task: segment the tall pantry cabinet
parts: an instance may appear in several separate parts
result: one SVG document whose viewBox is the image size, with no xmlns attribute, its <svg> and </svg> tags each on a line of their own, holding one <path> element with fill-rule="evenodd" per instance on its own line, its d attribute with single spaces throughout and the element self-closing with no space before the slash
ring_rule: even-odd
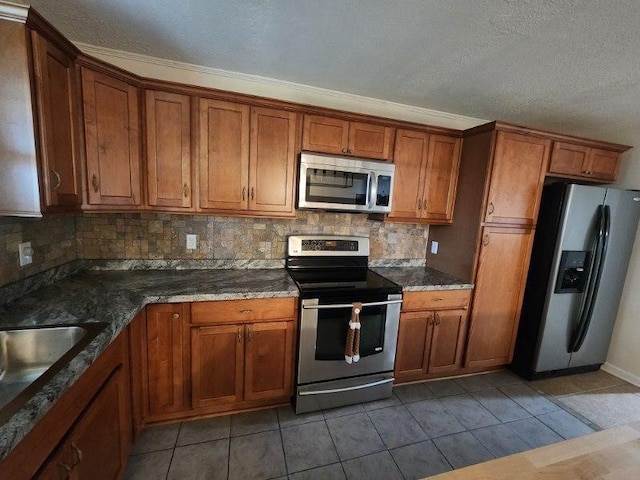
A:
<svg viewBox="0 0 640 480">
<path fill-rule="evenodd" d="M 469 324 L 469 332 L 464 367 L 478 369 L 508 364 L 512 357 L 541 193 L 551 149 L 551 140 L 526 133 L 515 127 L 495 122 L 466 131 L 464 138 L 455 210 L 456 214 L 453 225 L 444 227 L 431 226 L 429 241 L 439 242 L 438 254 L 427 253 L 428 266 L 450 273 L 475 284 Z"/>
</svg>

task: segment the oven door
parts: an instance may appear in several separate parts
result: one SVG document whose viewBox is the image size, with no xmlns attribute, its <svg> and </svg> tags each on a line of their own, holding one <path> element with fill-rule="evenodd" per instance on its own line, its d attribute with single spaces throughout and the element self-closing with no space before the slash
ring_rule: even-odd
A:
<svg viewBox="0 0 640 480">
<path fill-rule="evenodd" d="M 392 371 L 394 366 L 400 310 L 402 296 L 398 294 L 385 295 L 367 295 L 357 298 L 332 297 L 331 299 L 303 299 L 301 305 L 300 340 L 298 374 L 298 384 L 308 383 Z M 360 361 L 349 365 L 345 360 L 345 348 L 348 326 L 352 311 L 352 304 L 355 300 L 364 304 L 360 316 L 361 328 Z"/>
</svg>

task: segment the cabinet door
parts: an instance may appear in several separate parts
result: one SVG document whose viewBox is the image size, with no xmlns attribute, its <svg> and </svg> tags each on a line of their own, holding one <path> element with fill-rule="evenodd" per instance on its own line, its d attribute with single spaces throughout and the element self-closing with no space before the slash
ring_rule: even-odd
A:
<svg viewBox="0 0 640 480">
<path fill-rule="evenodd" d="M 191 121 L 190 100 L 188 96 L 158 91 L 147 90 L 146 95 L 146 154 L 147 176 L 147 193 L 148 205 L 162 207 L 190 208 L 192 206 L 191 171 Z"/>
<path fill-rule="evenodd" d="M 467 321 L 467 310 L 443 310 L 434 312 L 434 322 L 433 333 L 429 351 L 429 358 L 428 373 L 443 373 L 452 372 L 461 367 L 461 363 L 465 337 Z"/>
<path fill-rule="evenodd" d="M 251 324 L 246 326 L 246 352 L 245 383 L 244 400 L 254 400 L 279 397 L 289 397 L 292 393 L 294 333 L 294 321 L 272 322 Z"/>
<path fill-rule="evenodd" d="M 80 479 L 111 480 L 122 477 L 128 454 L 128 443 L 131 433 L 127 379 L 126 370 L 122 367 L 116 370 L 98 394 L 73 431 L 70 438 L 67 442 L 70 446 L 75 465 L 73 472 L 74 477 Z"/>
<path fill-rule="evenodd" d="M 550 150 L 551 141 L 544 139 L 520 134 L 508 133 L 499 131 L 497 137 L 484 222 L 531 226 L 535 225 L 540 198 Z"/>
<path fill-rule="evenodd" d="M 348 154 L 360 157 L 384 160 L 390 160 L 393 136 L 393 128 L 378 125 L 356 122 L 350 122 L 349 127 Z"/>
<path fill-rule="evenodd" d="M 287 212 L 293 214 L 294 210 L 294 201 L 296 150 L 297 114 L 289 112 L 271 109 L 251 107 L 251 125 L 249 175 L 249 208 L 254 211 L 277 212 Z"/>
<path fill-rule="evenodd" d="M 588 160 L 590 149 L 589 147 L 560 142 L 554 142 L 553 149 L 550 161 L 549 172 L 552 173 L 567 175 L 584 176 L 588 170 Z"/>
<path fill-rule="evenodd" d="M 244 355 L 244 326 L 240 325 L 221 325 L 223 326 L 197 327 L 191 329 L 191 361 L 192 403 L 194 408 L 209 406 L 226 405 L 243 401 Z"/>
<path fill-rule="evenodd" d="M 303 142 L 302 149 L 306 150 L 319 152 L 337 154 L 348 154 L 349 130 L 349 121 L 327 117 L 311 115 L 305 115 L 303 127 Z"/>
<path fill-rule="evenodd" d="M 460 149 L 461 139 L 438 135 L 432 135 L 430 143 L 427 165 L 423 208 L 422 217 L 435 223 L 451 223 L 453 218 L 453 208 L 454 208 L 460 158 Z"/>
<path fill-rule="evenodd" d="M 419 377 L 427 373 L 429 358 L 429 354 L 427 346 L 431 342 L 431 338 L 434 318 L 433 312 L 428 312 L 414 312 L 401 314 L 397 346 L 395 366 L 395 376 L 399 381 L 406 380 L 410 380 L 414 377 Z"/>
<path fill-rule="evenodd" d="M 240 104 L 200 98 L 199 109 L 199 164 L 200 208 L 205 209 L 238 210 L 246 210 L 248 206 L 249 132 L 249 106 Z"/>
<path fill-rule="evenodd" d="M 593 148 L 590 153 L 589 176 L 599 180 L 612 182 L 616 180 L 618 175 L 621 158 L 621 153 L 617 152 Z"/>
<path fill-rule="evenodd" d="M 185 378 L 187 374 L 188 354 L 185 342 L 188 308 L 188 304 L 155 304 L 147 306 L 147 351 L 148 385 L 148 408 L 151 416 L 180 411 L 188 407 L 187 389 L 185 383 Z"/>
<path fill-rule="evenodd" d="M 468 345 L 465 360 L 465 366 L 476 367 L 487 367 L 507 364 L 511 362 L 530 256 L 533 231 L 529 229 L 494 227 L 484 227 L 474 291 L 474 299 L 471 314 Z"/>
<path fill-rule="evenodd" d="M 34 58 L 35 88 L 37 99 L 37 111 L 40 139 L 40 146 L 44 201 L 46 206 L 80 205 L 82 201 L 80 174 L 79 118 L 78 114 L 76 72 L 73 58 L 62 50 L 35 32 L 31 32 Z"/>
<path fill-rule="evenodd" d="M 423 190 L 425 179 L 425 168 L 429 146 L 429 136 L 424 132 L 405 130 L 397 130 L 396 135 L 394 155 L 395 170 L 394 181 L 394 193 L 391 212 L 389 218 L 398 218 L 411 219 L 418 218 L 422 215 L 423 201 Z"/>
<path fill-rule="evenodd" d="M 140 193 L 140 153 L 138 91 L 134 86 L 106 75 L 83 68 L 82 73 L 85 129 L 88 203 L 92 205 L 136 206 L 141 204 Z"/>
</svg>

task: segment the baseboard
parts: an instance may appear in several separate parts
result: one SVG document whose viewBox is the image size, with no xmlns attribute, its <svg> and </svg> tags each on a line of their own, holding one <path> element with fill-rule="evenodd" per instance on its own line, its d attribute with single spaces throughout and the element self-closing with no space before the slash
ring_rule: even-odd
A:
<svg viewBox="0 0 640 480">
<path fill-rule="evenodd" d="M 634 385 L 640 387 L 640 376 L 631 373 L 607 362 L 605 362 L 601 367 L 602 370 L 606 372 L 616 376 Z"/>
</svg>

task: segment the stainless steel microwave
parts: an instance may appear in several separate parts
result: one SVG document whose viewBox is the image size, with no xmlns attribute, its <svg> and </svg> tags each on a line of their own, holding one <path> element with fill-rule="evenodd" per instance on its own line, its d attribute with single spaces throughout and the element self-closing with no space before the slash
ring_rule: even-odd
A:
<svg viewBox="0 0 640 480">
<path fill-rule="evenodd" d="M 395 166 L 390 162 L 321 154 L 310 152 L 302 152 L 300 161 L 298 199 L 298 207 L 302 209 L 316 209 L 365 213 L 387 213 L 391 212 Z"/>
</svg>

